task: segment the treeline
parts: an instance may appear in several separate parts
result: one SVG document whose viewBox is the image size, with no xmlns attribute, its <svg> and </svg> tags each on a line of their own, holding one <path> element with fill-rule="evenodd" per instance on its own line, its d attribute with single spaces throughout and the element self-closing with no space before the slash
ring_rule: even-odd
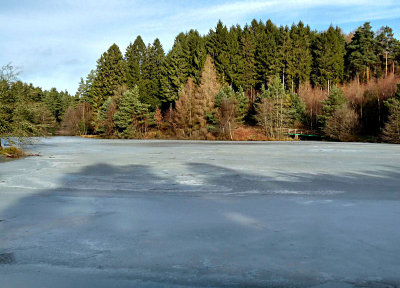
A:
<svg viewBox="0 0 400 288">
<path fill-rule="evenodd" d="M 115 43 L 97 60 L 97 66 L 80 84 L 77 92 L 62 118 L 61 131 L 66 134 L 94 134 L 106 137 L 131 138 L 233 139 L 285 139 L 289 128 L 298 128 L 309 133 L 343 141 L 352 140 L 380 140 L 400 142 L 399 119 L 399 96 L 396 92 L 399 72 L 400 46 L 390 27 L 383 27 L 375 33 L 368 22 L 349 35 L 344 34 L 337 26 L 322 32 L 314 31 L 300 21 L 297 25 L 276 27 L 269 19 L 266 23 L 254 20 L 250 25 L 226 27 L 221 22 L 205 36 L 194 30 L 178 35 L 171 50 L 166 54 L 158 38 L 151 44 L 146 45 L 140 36 L 122 52 Z"/>
<path fill-rule="evenodd" d="M 5 138 L 14 136 L 23 137 L 55 134 L 59 128 L 66 110 L 72 105 L 74 101 L 73 97 L 66 92 L 58 91 L 54 88 L 50 90 L 43 90 L 30 84 L 23 83 L 17 79 L 18 73 L 14 67 L 9 64 L 0 68 L 0 138 Z"/>
</svg>

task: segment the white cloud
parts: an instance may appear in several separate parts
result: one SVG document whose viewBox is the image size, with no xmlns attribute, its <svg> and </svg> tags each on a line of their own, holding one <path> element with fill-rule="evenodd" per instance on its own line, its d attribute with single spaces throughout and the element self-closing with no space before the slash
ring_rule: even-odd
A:
<svg viewBox="0 0 400 288">
<path fill-rule="evenodd" d="M 53 86 L 73 92 L 77 87 L 80 77 L 85 77 L 88 72 L 95 67 L 96 61 L 103 52 L 114 42 L 118 44 L 122 51 L 139 33 L 146 42 L 152 42 L 155 37 L 159 37 L 166 51 L 171 47 L 175 36 L 180 32 L 196 29 L 203 33 L 207 33 L 209 29 L 214 27 L 220 18 L 227 26 L 248 23 L 254 18 L 265 21 L 269 18 L 278 25 L 289 25 L 300 20 L 318 29 L 325 29 L 331 24 L 338 25 L 351 22 L 361 22 L 370 20 L 399 18 L 400 6 L 397 2 L 388 0 L 379 1 L 363 0 L 350 1 L 346 0 L 329 1 L 315 0 L 300 1 L 296 0 L 280 1 L 276 0 L 264 1 L 259 0 L 249 1 L 190 1 L 172 0 L 168 1 L 142 0 L 131 1 L 127 0 L 110 1 L 106 0 L 61 0 L 57 1 L 43 0 L 32 1 L 28 0 L 7 1 L 0 11 L 0 64 L 11 62 L 23 68 L 22 80 L 32 82 L 47 89 Z M 393 27 L 398 34 L 399 27 Z"/>
</svg>

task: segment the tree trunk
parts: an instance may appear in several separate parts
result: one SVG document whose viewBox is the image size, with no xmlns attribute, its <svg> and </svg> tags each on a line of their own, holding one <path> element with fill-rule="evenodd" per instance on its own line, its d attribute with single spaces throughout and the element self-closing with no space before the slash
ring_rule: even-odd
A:
<svg viewBox="0 0 400 288">
<path fill-rule="evenodd" d="M 232 134 L 230 120 L 228 123 L 229 128 L 229 132 L 231 141 L 233 140 L 233 138 Z"/>
<path fill-rule="evenodd" d="M 385 55 L 385 76 L 387 79 L 388 73 L 388 53 L 386 50 Z"/>
</svg>

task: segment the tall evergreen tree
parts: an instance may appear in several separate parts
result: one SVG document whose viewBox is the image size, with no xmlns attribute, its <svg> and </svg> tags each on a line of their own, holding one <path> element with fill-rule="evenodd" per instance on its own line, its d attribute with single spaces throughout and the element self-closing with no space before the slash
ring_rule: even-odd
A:
<svg viewBox="0 0 400 288">
<path fill-rule="evenodd" d="M 398 40 L 394 38 L 393 30 L 390 27 L 386 26 L 381 28 L 378 32 L 376 37 L 377 43 L 377 49 L 378 47 L 377 55 L 379 55 L 381 66 L 384 72 L 384 75 L 387 77 L 390 71 L 390 65 L 394 74 L 395 66 L 395 62 L 396 50 L 400 48 L 400 44 Z"/>
<path fill-rule="evenodd" d="M 92 106 L 96 116 L 98 112 L 106 99 L 115 95 L 115 94 L 120 87 L 126 83 L 126 63 L 123 58 L 122 54 L 119 48 L 116 44 L 113 44 L 100 58 L 97 62 L 97 66 L 96 77 L 93 82 L 91 92 L 89 96 L 93 99 L 88 100 L 92 103 Z"/>
<path fill-rule="evenodd" d="M 136 85 L 140 86 L 142 79 L 142 64 L 144 60 L 146 50 L 146 46 L 143 41 L 140 35 L 138 35 L 134 42 L 129 44 L 126 50 L 125 55 L 125 60 L 127 64 L 127 71 L 126 76 L 128 89 L 132 89 Z"/>
<path fill-rule="evenodd" d="M 290 32 L 290 37 L 292 42 L 291 53 L 292 53 L 291 62 L 288 68 L 292 76 L 293 84 L 291 82 L 290 86 L 292 91 L 298 88 L 300 84 L 309 81 L 310 77 L 312 60 L 311 49 L 310 49 L 312 38 L 313 37 L 309 26 L 305 26 L 301 21 L 296 25 L 292 25 Z"/>
<path fill-rule="evenodd" d="M 313 83 L 318 85 L 320 87 L 330 89 L 330 86 L 338 84 L 343 78 L 344 68 L 345 44 L 345 40 L 340 29 L 337 26 L 335 30 L 331 25 L 328 30 L 318 35 L 314 40 L 312 52 L 313 52 L 313 69 L 312 77 Z"/>
<path fill-rule="evenodd" d="M 242 34 L 240 40 L 240 50 L 243 68 L 243 73 L 238 82 L 238 85 L 244 88 L 245 90 L 254 88 L 256 83 L 255 60 L 255 40 L 254 34 L 248 26 L 245 26 Z"/>
<path fill-rule="evenodd" d="M 363 26 L 359 27 L 354 34 L 351 42 L 347 47 L 347 57 L 349 72 L 349 77 L 356 77 L 361 80 L 367 81 L 370 77 L 370 71 L 372 67 L 376 64 L 377 60 L 376 50 L 377 43 L 374 37 L 374 33 L 371 26 L 369 22 L 365 22 Z"/>
<path fill-rule="evenodd" d="M 255 28 L 256 47 L 255 56 L 255 63 L 256 67 L 258 84 L 263 85 L 261 84 L 267 85 L 271 77 L 279 74 L 279 60 L 280 60 L 278 55 L 279 51 L 278 43 L 279 39 L 279 29 L 271 22 L 273 21 L 268 20 L 265 25 L 259 23 Z"/>
<path fill-rule="evenodd" d="M 226 82 L 229 78 L 229 61 L 228 38 L 229 33 L 227 27 L 223 25 L 221 21 L 219 21 L 216 26 L 215 31 L 211 29 L 208 35 L 206 44 L 207 52 L 212 58 L 220 78 L 221 82 Z"/>
<path fill-rule="evenodd" d="M 143 73 L 142 75 L 143 83 L 141 88 L 140 96 L 140 100 L 144 103 L 150 105 L 151 110 L 154 111 L 161 103 L 160 97 L 161 89 L 161 79 L 164 60 L 165 56 L 164 51 L 160 42 L 158 38 L 154 40 L 153 45 L 148 45 L 146 52 L 146 56 L 143 61 L 142 68 Z"/>
</svg>

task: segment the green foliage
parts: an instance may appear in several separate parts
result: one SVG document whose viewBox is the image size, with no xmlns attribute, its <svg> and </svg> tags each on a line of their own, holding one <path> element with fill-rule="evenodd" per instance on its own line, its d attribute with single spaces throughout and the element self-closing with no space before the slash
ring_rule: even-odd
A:
<svg viewBox="0 0 400 288">
<path fill-rule="evenodd" d="M 56 125 L 55 118 L 49 110 L 45 97 L 49 91 L 44 92 L 39 88 L 35 87 L 31 84 L 27 84 L 17 80 L 17 73 L 14 68 L 10 64 L 0 68 L 0 138 L 17 137 L 39 136 L 54 132 Z M 65 107 L 70 100 L 70 96 L 65 92 L 58 93 L 56 89 L 52 89 L 54 98 L 58 104 L 54 106 L 58 114 L 61 117 Z"/>
<path fill-rule="evenodd" d="M 165 59 L 164 51 L 160 42 L 159 39 L 155 39 L 152 45 L 148 45 L 146 49 L 146 55 L 143 61 L 142 68 L 142 80 L 139 86 L 140 90 L 140 99 L 143 103 L 148 104 L 151 110 L 153 111 L 160 106 L 161 102 L 160 100 L 162 68 L 164 64 L 164 57 Z"/>
<path fill-rule="evenodd" d="M 347 52 L 348 70 L 349 76 L 353 76 L 362 77 L 363 80 L 367 81 L 369 77 L 369 72 L 371 68 L 377 61 L 377 57 L 376 53 L 377 43 L 376 39 L 374 37 L 374 33 L 371 26 L 369 22 L 365 22 L 363 26 L 359 27 L 356 31 L 350 43 L 347 47 Z"/>
<path fill-rule="evenodd" d="M 88 102 L 92 105 L 95 115 L 99 112 L 100 108 L 108 97 L 114 96 L 117 91 L 122 85 L 126 83 L 126 64 L 124 60 L 121 52 L 119 48 L 116 44 L 113 44 L 100 58 L 97 62 L 96 77 L 93 82 L 89 95 L 90 98 Z"/>
<path fill-rule="evenodd" d="M 278 44 L 279 40 L 279 30 L 269 19 L 265 25 L 260 22 L 256 24 L 253 22 L 253 27 L 256 41 L 255 42 L 255 66 L 257 74 L 257 79 L 258 83 L 266 85 L 271 77 L 279 74 L 280 70 L 280 65 L 279 48 Z"/>
<path fill-rule="evenodd" d="M 125 138 L 131 136 L 135 132 L 134 130 L 146 124 L 146 121 L 150 118 L 148 110 L 149 109 L 149 105 L 142 103 L 139 99 L 139 87 L 135 86 L 132 90 L 127 90 L 123 95 L 119 104 L 118 111 L 114 114 L 113 119 L 118 132 L 120 136 Z"/>
<path fill-rule="evenodd" d="M 321 127 L 323 128 L 326 124 L 329 119 L 334 115 L 335 111 L 341 107 L 342 105 L 346 105 L 347 101 L 342 90 L 336 87 L 333 87 L 331 91 L 326 100 L 322 101 L 323 105 L 322 110 L 323 114 L 322 115 L 318 115 L 318 119 Z"/>
<path fill-rule="evenodd" d="M 67 93 L 69 92 L 59 92 L 55 89 L 57 88 L 53 88 L 49 91 L 44 91 L 43 101 L 47 106 L 49 110 L 52 114 L 58 123 L 60 123 L 67 108 L 68 108 L 72 101 L 72 97 Z"/>
<path fill-rule="evenodd" d="M 328 88 L 328 80 L 331 87 L 339 83 L 343 79 L 344 67 L 345 45 L 345 41 L 340 28 L 336 27 L 336 29 L 330 26 L 328 30 L 318 35 L 315 39 L 313 45 L 313 72 L 312 77 L 313 83 L 318 85 L 319 87 Z"/>
<path fill-rule="evenodd" d="M 384 102 L 389 111 L 389 117 L 387 122 L 383 130 L 382 136 L 383 140 L 384 140 L 390 143 L 400 143 L 400 82 L 397 87 L 396 97 L 391 98 Z"/>
<path fill-rule="evenodd" d="M 235 92 L 232 86 L 225 85 L 221 87 L 221 88 L 215 99 L 215 105 L 218 109 L 222 106 L 222 102 L 227 99 L 231 101 L 233 104 L 235 108 L 236 113 L 235 111 L 236 118 L 239 123 L 243 122 L 246 115 L 247 115 L 249 107 L 249 101 L 248 97 L 244 94 L 243 88 L 239 88 L 239 92 Z"/>
<path fill-rule="evenodd" d="M 142 81 L 142 64 L 144 60 L 146 51 L 146 46 L 141 37 L 142 36 L 137 36 L 134 43 L 130 43 L 126 50 L 125 58 L 127 65 L 127 69 L 126 76 L 128 89 L 132 89 L 136 85 L 140 85 Z"/>
<path fill-rule="evenodd" d="M 197 85 L 199 82 L 201 73 L 204 63 L 206 54 L 205 51 L 205 43 L 203 39 L 196 30 L 190 30 L 188 34 L 181 33 L 176 37 L 174 45 L 171 50 L 166 56 L 163 67 L 161 81 L 161 101 L 167 104 L 177 100 L 180 87 L 186 83 L 190 76 Z"/>
<path fill-rule="evenodd" d="M 300 97 L 295 93 L 290 93 L 290 104 L 288 112 L 288 116 L 290 120 L 288 121 L 290 124 L 295 126 L 300 125 L 306 121 L 306 107 L 304 103 Z"/>
<path fill-rule="evenodd" d="M 392 64 L 394 69 L 394 63 L 396 59 L 396 55 L 400 50 L 400 43 L 394 36 L 392 28 L 385 26 L 380 29 L 377 33 L 376 39 L 377 43 L 377 54 L 381 63 L 380 67 L 384 72 L 386 76 L 390 72 L 389 69 Z"/>
<path fill-rule="evenodd" d="M 310 48 L 312 40 L 313 35 L 310 30 L 310 26 L 304 26 L 303 22 L 299 22 L 298 25 L 292 25 L 290 32 L 291 44 L 290 56 L 290 60 L 287 66 L 287 74 L 289 75 L 288 80 L 292 80 L 294 85 L 294 88 L 297 89 L 301 83 L 307 82 L 310 78 L 312 59 L 311 50 Z M 293 85 L 290 84 L 291 88 Z"/>
</svg>

